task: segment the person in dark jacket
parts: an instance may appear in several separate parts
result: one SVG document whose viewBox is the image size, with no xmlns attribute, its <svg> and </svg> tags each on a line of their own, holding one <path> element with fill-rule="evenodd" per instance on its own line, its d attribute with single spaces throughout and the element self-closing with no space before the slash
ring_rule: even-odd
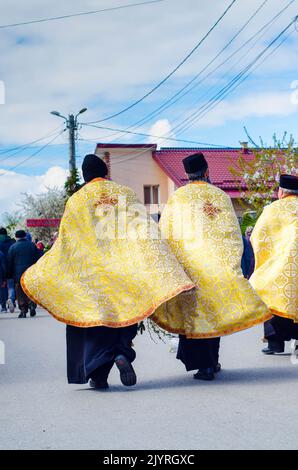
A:
<svg viewBox="0 0 298 470">
<path fill-rule="evenodd" d="M 3 312 L 7 312 L 7 305 L 10 312 L 13 313 L 15 306 L 15 296 L 14 283 L 13 279 L 7 279 L 6 282 L 5 287 L 0 287 L 1 307 Z M 3 254 L 5 258 L 5 262 L 7 263 L 7 258 L 9 249 L 16 241 L 9 236 L 8 237 L 7 229 L 1 226 L 0 231 L 0 250 Z"/>
<path fill-rule="evenodd" d="M 249 272 L 249 278 L 250 278 L 254 271 L 255 267 L 255 258 L 254 253 L 250 239 L 251 237 L 254 226 L 248 226 L 246 229 L 245 233 L 245 237 L 249 244 L 250 250 L 251 250 L 250 254 L 251 256 Z"/>
<path fill-rule="evenodd" d="M 241 262 L 241 267 L 243 274 L 243 276 L 247 279 L 249 279 L 252 274 L 254 270 L 254 255 L 252 247 L 250 242 L 248 238 L 243 236 L 242 238 L 243 238 L 244 249 Z"/>
<path fill-rule="evenodd" d="M 32 317 L 36 315 L 36 304 L 32 303 L 23 290 L 20 281 L 23 274 L 29 267 L 36 263 L 39 258 L 39 253 L 38 249 L 34 243 L 27 240 L 26 237 L 26 232 L 23 230 L 18 230 L 15 235 L 17 242 L 9 248 L 7 262 L 8 266 L 8 276 L 14 279 L 17 301 L 21 312 L 18 318 L 26 318 L 26 314 L 30 311 L 30 316 Z"/>
<path fill-rule="evenodd" d="M 6 279 L 6 273 L 7 269 L 5 268 L 7 267 L 5 258 L 4 254 L 0 249 L 0 284 L 2 284 Z"/>
</svg>

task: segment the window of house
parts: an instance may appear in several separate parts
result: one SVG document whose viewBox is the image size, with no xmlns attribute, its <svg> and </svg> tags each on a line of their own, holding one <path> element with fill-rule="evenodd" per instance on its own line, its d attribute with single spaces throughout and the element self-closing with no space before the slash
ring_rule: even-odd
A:
<svg viewBox="0 0 298 470">
<path fill-rule="evenodd" d="M 144 188 L 144 202 L 146 205 L 149 204 L 159 204 L 159 185 L 145 185 Z"/>
</svg>

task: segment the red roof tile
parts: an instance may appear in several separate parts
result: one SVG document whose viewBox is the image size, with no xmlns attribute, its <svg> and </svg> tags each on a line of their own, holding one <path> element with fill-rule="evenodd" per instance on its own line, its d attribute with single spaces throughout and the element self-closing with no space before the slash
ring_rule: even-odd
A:
<svg viewBox="0 0 298 470">
<path fill-rule="evenodd" d="M 182 160 L 193 153 L 202 152 L 207 159 L 212 183 L 224 190 L 232 197 L 239 197 L 238 187 L 234 180 L 233 176 L 230 171 L 230 168 L 237 159 L 242 149 L 241 148 L 221 149 L 183 148 L 163 148 L 153 153 L 153 158 L 163 170 L 173 181 L 179 187 L 187 183 L 187 178 L 184 171 Z M 253 153 L 242 154 L 248 160 L 253 160 Z"/>
<path fill-rule="evenodd" d="M 246 160 L 251 160 L 255 157 L 252 152 L 243 153 L 243 148 L 218 148 L 214 149 L 210 148 L 163 148 L 156 150 L 157 145 L 151 144 L 113 144 L 97 143 L 97 149 L 104 148 L 137 148 L 143 148 L 152 149 L 152 154 L 153 158 L 161 168 L 172 180 L 178 187 L 186 184 L 188 180 L 185 174 L 182 161 L 187 156 L 197 152 L 202 152 L 208 161 L 211 182 L 220 188 L 233 198 L 240 197 L 239 187 L 235 181 L 230 169 L 237 160 L 241 152 Z M 243 188 L 245 188 L 243 180 Z"/>
</svg>

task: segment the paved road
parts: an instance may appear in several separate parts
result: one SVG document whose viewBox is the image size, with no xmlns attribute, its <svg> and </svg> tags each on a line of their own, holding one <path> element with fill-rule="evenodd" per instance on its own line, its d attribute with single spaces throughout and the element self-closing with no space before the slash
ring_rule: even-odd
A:
<svg viewBox="0 0 298 470">
<path fill-rule="evenodd" d="M 259 327 L 223 339 L 221 360 L 224 369 L 213 383 L 196 382 L 175 359 L 175 354 L 168 352 L 168 346 L 161 343 L 155 344 L 146 336 L 138 337 L 135 343 L 138 355 L 135 365 L 139 382 L 134 389 L 126 389 L 120 385 L 117 370 L 113 370 L 110 381 L 111 389 L 104 392 L 91 390 L 86 386 L 67 385 L 65 377 L 65 327 L 40 310 L 37 318 L 22 320 L 13 315 L 0 315 L 0 339 L 6 343 L 6 365 L 0 365 L 0 448 L 15 449 L 272 449 L 298 449 L 298 411 L 297 402 L 298 366 L 291 363 L 289 355 L 266 357 L 260 353 L 262 331 Z"/>
</svg>

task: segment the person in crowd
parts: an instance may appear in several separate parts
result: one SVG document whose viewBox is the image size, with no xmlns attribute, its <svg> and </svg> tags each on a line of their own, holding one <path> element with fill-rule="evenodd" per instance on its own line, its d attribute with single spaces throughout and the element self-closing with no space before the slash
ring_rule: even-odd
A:
<svg viewBox="0 0 298 470">
<path fill-rule="evenodd" d="M 246 229 L 245 233 L 245 237 L 249 244 L 250 255 L 251 257 L 250 263 L 249 272 L 248 278 L 250 278 L 255 268 L 255 261 L 254 254 L 251 242 L 251 237 L 253 230 L 254 227 L 252 226 L 248 226 Z"/>
<path fill-rule="evenodd" d="M 249 279 L 252 274 L 254 270 L 254 255 L 251 243 L 248 237 L 247 236 L 243 236 L 243 246 L 244 248 L 241 262 L 241 266 L 242 272 L 245 278 Z"/>
<path fill-rule="evenodd" d="M 246 230 L 245 231 L 245 236 L 248 241 L 250 241 L 251 236 L 254 228 L 253 226 L 247 226 Z"/>
<path fill-rule="evenodd" d="M 6 312 L 8 307 L 10 312 L 13 313 L 15 308 L 15 294 L 14 283 L 13 279 L 7 279 L 5 285 L 0 289 L 1 295 L 1 307 L 2 311 Z M 15 242 L 15 240 L 11 238 L 8 234 L 7 229 L 1 226 L 0 231 L 0 250 L 4 255 L 6 264 L 7 262 L 7 258 L 9 249 Z"/>
<path fill-rule="evenodd" d="M 39 255 L 40 257 L 44 255 L 45 249 L 45 245 L 42 243 L 44 242 L 38 241 L 37 240 L 36 245 L 39 251 Z"/>
<path fill-rule="evenodd" d="M 158 226 L 147 214 L 145 206 L 139 203 L 135 194 L 132 190 L 107 179 L 108 169 L 104 161 L 96 155 L 87 155 L 84 159 L 82 167 L 83 176 L 86 184 L 68 200 L 60 226 L 59 235 L 52 248 L 33 266 L 23 275 L 22 282 L 24 289 L 32 299 L 45 308 L 58 320 L 67 324 L 66 332 L 67 346 L 67 371 L 69 383 L 81 384 L 89 382 L 91 387 L 98 389 L 108 389 L 108 377 L 114 363 L 119 370 L 121 383 L 126 386 L 133 386 L 137 380 L 132 364 L 136 355 L 131 343 L 137 332 L 137 324 L 152 314 L 161 303 L 183 292 L 194 288 L 194 284 L 185 273 L 166 242 L 148 234 L 148 219 L 158 235 Z"/>
<path fill-rule="evenodd" d="M 26 232 L 26 240 L 30 242 L 32 242 L 32 236 L 28 230 L 26 230 L 25 234 Z"/>
<path fill-rule="evenodd" d="M 265 336 L 269 346 L 263 349 L 263 353 L 270 355 L 284 352 L 285 342 L 294 339 L 298 340 L 298 177 L 293 175 L 281 175 L 277 200 L 265 208 L 258 220 L 252 234 L 251 239 L 256 261 L 255 271 L 250 279 L 252 285 L 269 307 L 273 317 L 265 323 Z"/>
<path fill-rule="evenodd" d="M 155 313 L 152 318 L 159 326 L 172 333 L 178 333 L 180 337 L 177 358 L 183 362 L 187 371 L 197 370 L 194 379 L 213 380 L 216 372 L 220 371 L 219 356 L 220 337 L 262 323 L 270 317 L 267 307 L 252 288 L 241 272 L 241 259 L 243 251 L 243 244 L 241 230 L 229 196 L 210 182 L 208 164 L 202 152 L 187 156 L 182 162 L 190 183 L 178 189 L 170 198 L 161 216 L 160 227 L 163 237 L 167 239 L 174 253 L 197 288 L 183 297 L 178 296 L 162 305 Z"/>
<path fill-rule="evenodd" d="M 33 317 L 36 315 L 36 304 L 28 298 L 21 285 L 21 278 L 24 272 L 39 259 L 39 253 L 35 244 L 26 239 L 26 232 L 23 230 L 19 230 L 15 232 L 16 242 L 9 248 L 7 260 L 8 277 L 14 280 L 17 301 L 20 311 L 19 318 L 25 318 L 29 310 L 30 312 L 30 316 Z"/>
<path fill-rule="evenodd" d="M 0 297 L 1 313 L 6 313 L 7 311 L 7 307 L 8 293 L 6 279 L 4 283 L 3 281 L 0 285 Z M 3 253 L 1 252 L 4 260 L 5 262 L 5 258 Z"/>
<path fill-rule="evenodd" d="M 52 235 L 50 241 L 44 248 L 44 253 L 48 252 L 53 246 L 58 237 L 58 233 L 56 230 Z"/>
</svg>

